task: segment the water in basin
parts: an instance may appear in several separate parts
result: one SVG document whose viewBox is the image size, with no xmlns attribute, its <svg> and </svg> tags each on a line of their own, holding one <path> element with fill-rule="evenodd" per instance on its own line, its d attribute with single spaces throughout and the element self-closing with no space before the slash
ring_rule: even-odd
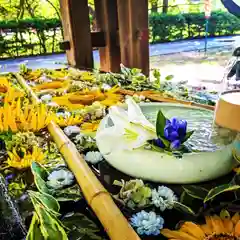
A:
<svg viewBox="0 0 240 240">
<path fill-rule="evenodd" d="M 185 144 L 190 150 L 194 151 L 209 152 L 215 151 L 221 149 L 220 144 L 216 144 L 211 141 L 210 136 L 213 130 L 212 127 L 214 113 L 213 111 L 197 108 L 189 108 L 185 106 L 181 105 L 173 104 L 166 104 L 162 103 L 160 108 L 159 104 L 141 104 L 141 108 L 144 114 L 148 120 L 155 124 L 157 116 L 157 114 L 160 109 L 167 118 L 177 117 L 177 118 L 186 120 L 188 123 L 188 128 L 187 126 L 188 131 L 195 130 L 194 134 L 191 137 Z"/>
</svg>

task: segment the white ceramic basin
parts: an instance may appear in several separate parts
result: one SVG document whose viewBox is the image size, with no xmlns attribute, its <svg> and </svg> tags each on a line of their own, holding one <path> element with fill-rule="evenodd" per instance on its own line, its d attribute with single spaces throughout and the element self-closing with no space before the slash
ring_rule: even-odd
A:
<svg viewBox="0 0 240 240">
<path fill-rule="evenodd" d="M 196 183 L 214 179 L 224 175 L 230 172 L 234 166 L 235 162 L 232 157 L 232 144 L 224 147 L 218 148 L 214 151 L 209 151 L 189 153 L 185 153 L 181 159 L 162 153 L 143 149 L 129 150 L 121 150 L 115 147 L 122 141 L 121 137 L 114 136 L 111 127 L 111 123 L 108 116 L 106 116 L 101 123 L 96 137 L 99 150 L 104 156 L 108 163 L 120 171 L 131 176 L 157 182 L 179 184 Z M 187 120 L 189 126 L 188 130 L 197 129 L 190 141 L 190 145 L 199 140 L 198 145 L 205 147 L 207 140 L 204 144 L 204 138 L 208 138 L 207 136 L 211 129 L 211 125 L 213 116 L 213 112 L 204 109 L 182 105 L 163 103 L 151 103 L 140 105 L 145 116 L 149 117 L 149 121 L 156 119 L 156 115 L 159 109 L 162 110 L 166 117 L 170 118 L 174 116 Z"/>
</svg>

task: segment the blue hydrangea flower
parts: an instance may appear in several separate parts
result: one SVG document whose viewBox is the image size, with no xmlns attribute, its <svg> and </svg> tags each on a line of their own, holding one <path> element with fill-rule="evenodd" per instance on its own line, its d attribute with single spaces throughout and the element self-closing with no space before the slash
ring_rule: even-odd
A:
<svg viewBox="0 0 240 240">
<path fill-rule="evenodd" d="M 54 170 L 48 177 L 47 185 L 51 187 L 52 188 L 56 189 L 60 189 L 66 186 L 67 186 L 71 185 L 74 181 L 74 175 L 69 171 L 64 169 L 60 169 L 58 170 Z"/>
<path fill-rule="evenodd" d="M 159 186 L 158 189 L 153 189 L 152 192 L 152 202 L 156 207 L 160 208 L 161 211 L 163 211 L 167 209 L 172 209 L 174 204 L 174 202 L 178 200 L 176 196 L 173 191 L 169 188 L 164 186 Z"/>
<path fill-rule="evenodd" d="M 157 213 L 153 212 L 149 212 L 149 213 L 143 210 L 142 211 L 135 214 L 130 218 L 130 224 L 135 228 L 136 228 L 138 234 L 141 235 L 155 235 L 155 236 L 160 234 L 160 230 L 162 229 L 164 224 L 164 219 L 160 216 L 155 214 Z"/>
</svg>

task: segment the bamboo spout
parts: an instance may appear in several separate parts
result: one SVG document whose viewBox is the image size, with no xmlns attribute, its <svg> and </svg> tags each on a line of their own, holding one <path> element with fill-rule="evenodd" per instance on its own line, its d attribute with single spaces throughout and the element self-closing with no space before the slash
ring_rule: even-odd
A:
<svg viewBox="0 0 240 240">
<path fill-rule="evenodd" d="M 22 87 L 32 100 L 33 104 L 39 104 L 41 101 L 39 99 L 28 84 L 27 84 L 25 80 L 20 74 L 16 73 L 14 74 L 17 80 Z"/>
<path fill-rule="evenodd" d="M 53 122 L 48 125 L 48 129 L 68 165 L 71 170 L 74 174 L 79 184 L 86 199 L 104 227 L 109 236 L 113 240 L 141 240 L 129 224 L 119 209 L 115 204 L 110 195 L 107 191 L 101 184 L 88 166 L 85 161 L 78 152 L 74 144 L 68 139 L 60 128 Z"/>
</svg>

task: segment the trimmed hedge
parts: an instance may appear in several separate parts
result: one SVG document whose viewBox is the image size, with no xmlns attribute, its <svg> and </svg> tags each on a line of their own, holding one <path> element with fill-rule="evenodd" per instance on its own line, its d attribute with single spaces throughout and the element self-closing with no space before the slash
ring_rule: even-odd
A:
<svg viewBox="0 0 240 240">
<path fill-rule="evenodd" d="M 20 20 L 14 20 L 4 21 L 0 21 L 0 29 L 4 30 L 5 29 L 9 29 L 13 30 L 18 29 L 27 30 L 28 28 L 32 28 L 40 30 L 44 30 L 51 29 L 61 27 L 61 23 L 59 19 L 22 19 Z"/>
<path fill-rule="evenodd" d="M 165 14 L 155 13 L 150 15 L 149 19 L 149 23 L 151 38 L 152 43 L 161 42 L 165 42 L 177 40 L 197 38 L 202 38 L 205 34 L 205 18 L 204 13 L 187 13 L 176 15 L 171 15 Z M 224 36 L 233 35 L 239 33 L 240 29 L 240 19 L 231 14 L 227 12 L 213 12 L 211 17 L 209 21 L 209 27 L 208 31 L 210 37 L 219 36 Z"/>
<path fill-rule="evenodd" d="M 62 31 L 60 19 L 25 19 L 23 20 L 0 21 L 0 58 L 5 58 L 19 56 L 34 55 L 61 52 L 59 44 L 62 40 Z M 150 40 L 153 43 L 196 38 L 200 38 L 204 36 L 205 32 L 205 20 L 204 13 L 189 13 L 174 15 L 157 13 L 153 13 L 149 16 Z M 240 19 L 226 12 L 213 12 L 209 25 L 209 36 L 224 36 L 236 34 L 240 32 Z"/>
</svg>

